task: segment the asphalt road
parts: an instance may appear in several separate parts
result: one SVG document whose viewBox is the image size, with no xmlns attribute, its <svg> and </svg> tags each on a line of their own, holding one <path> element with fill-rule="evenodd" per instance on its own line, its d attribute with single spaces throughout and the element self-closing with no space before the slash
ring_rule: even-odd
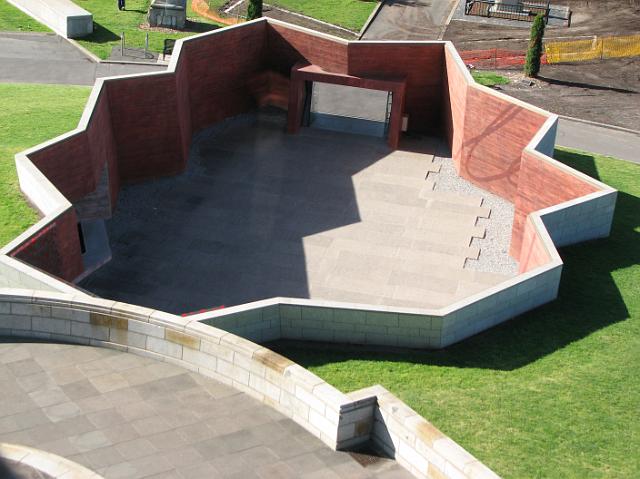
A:
<svg viewBox="0 0 640 479">
<path fill-rule="evenodd" d="M 81 53 L 78 49 L 62 38 L 53 34 L 27 33 L 15 33 L 1 32 L 0 37 L 0 82 L 33 83 L 86 85 L 93 85 L 96 78 L 117 75 L 130 74 L 162 70 L 166 66 L 152 65 L 141 65 L 102 63 L 93 62 Z"/>
</svg>

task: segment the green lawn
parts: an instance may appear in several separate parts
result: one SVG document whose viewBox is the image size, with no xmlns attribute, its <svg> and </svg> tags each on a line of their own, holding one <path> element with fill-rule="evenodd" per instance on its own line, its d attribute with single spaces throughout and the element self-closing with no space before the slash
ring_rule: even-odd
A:
<svg viewBox="0 0 640 479">
<path fill-rule="evenodd" d="M 0 31 L 12 31 L 35 32 L 48 32 L 51 30 L 35 20 L 10 4 L 5 0 L 0 0 Z"/>
<path fill-rule="evenodd" d="M 297 12 L 326 22 L 341 26 L 356 32 L 361 29 L 378 2 L 373 1 L 353 0 L 266 0 L 265 3 L 275 5 L 291 11 Z"/>
<path fill-rule="evenodd" d="M 497 85 L 506 84 L 510 83 L 508 78 L 491 72 L 472 70 L 471 73 L 476 82 L 482 85 L 490 87 Z"/>
<path fill-rule="evenodd" d="M 28 206 L 19 189 L 15 168 L 14 154 L 76 127 L 90 91 L 90 87 L 17 84 L 0 84 L 0 96 L 3 100 L 0 110 L 0 199 L 0 245 L 4 245 L 31 225 L 37 220 L 36 213 Z"/>
<path fill-rule="evenodd" d="M 277 349 L 345 392 L 381 383 L 504 478 L 637 478 L 640 474 L 640 262 L 640 166 L 610 158 L 561 149 L 555 153 L 558 159 L 607 183 L 620 190 L 611 238 L 568 247 L 560 251 L 565 263 L 559 299 L 552 303 L 443 351 L 396 353 L 363 352 L 351 347 L 332 348 L 279 344 Z"/>
<path fill-rule="evenodd" d="M 114 46 L 119 45 L 121 33 L 125 33 L 126 45 L 143 49 L 146 31 L 138 27 L 147 21 L 146 17 L 151 0 L 126 0 L 126 11 L 118 11 L 116 0 L 74 0 L 74 2 L 93 14 L 94 24 L 94 33 L 78 40 L 79 43 L 102 59 L 108 58 Z M 162 51 L 164 39 L 177 39 L 217 28 L 218 24 L 198 16 L 191 10 L 191 2 L 189 2 L 188 17 L 193 20 L 189 25 L 189 31 L 177 33 L 168 33 L 157 31 L 149 31 L 149 49 L 158 52 Z"/>
</svg>

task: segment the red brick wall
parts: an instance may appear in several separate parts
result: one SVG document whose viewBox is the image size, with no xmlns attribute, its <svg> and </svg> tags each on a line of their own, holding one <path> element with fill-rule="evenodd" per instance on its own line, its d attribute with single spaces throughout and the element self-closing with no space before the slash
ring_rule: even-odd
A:
<svg viewBox="0 0 640 479">
<path fill-rule="evenodd" d="M 176 69 L 175 76 L 177 96 L 177 112 L 180 128 L 181 147 L 183 158 L 188 159 L 192 135 L 191 111 L 189 94 L 188 61 L 186 56 L 181 57 Z"/>
<path fill-rule="evenodd" d="M 516 199 L 522 151 L 546 120 L 546 116 L 530 110 L 478 88 L 468 88 L 464 122 L 465 126 L 459 163 L 460 168 L 459 172 L 460 176 L 487 190 L 512 202 Z"/>
<path fill-rule="evenodd" d="M 80 133 L 52 145 L 42 150 L 30 154 L 29 158 L 34 164 L 68 200 L 72 202 L 80 199 L 95 189 L 98 175 L 94 167 L 86 133 Z"/>
<path fill-rule="evenodd" d="M 182 171 L 187 163 L 183 154 L 177 102 L 175 76 L 167 74 L 121 79 L 107 83 L 112 122 L 112 128 L 118 151 L 118 168 L 120 180 L 124 182 L 138 181 L 149 178 L 175 174 Z"/>
<path fill-rule="evenodd" d="M 403 44 L 389 45 L 377 43 L 355 43 L 349 44 L 348 57 L 348 74 L 356 76 L 370 76 L 375 78 L 396 77 L 406 77 L 406 85 L 404 113 L 409 115 L 409 127 L 410 131 L 441 133 L 442 94 L 443 80 L 442 76 L 444 57 L 444 44 L 421 45 Z"/>
<path fill-rule="evenodd" d="M 182 48 L 181 59 L 186 59 L 191 116 L 191 127 L 194 132 L 227 118 L 250 110 L 256 105 L 247 87 L 247 81 L 265 68 L 266 60 L 265 56 L 266 22 L 259 22 L 238 28 L 233 28 L 227 31 L 184 43 Z"/>
<path fill-rule="evenodd" d="M 269 55 L 269 68 L 288 76 L 292 67 L 297 63 L 303 60 L 316 65 L 327 71 L 344 74 L 348 73 L 347 44 L 333 41 L 322 37 L 309 34 L 298 30 L 288 29 L 279 25 L 269 24 L 267 28 L 267 43 Z"/>
<path fill-rule="evenodd" d="M 453 160 L 459 170 L 462 153 L 462 141 L 464 133 L 464 125 L 466 102 L 468 85 L 462 70 L 457 65 L 449 49 L 444 49 L 445 63 L 443 66 L 443 99 L 442 118 L 444 134 L 450 146 Z"/>
<path fill-rule="evenodd" d="M 71 281 L 83 272 L 83 267 L 77 225 L 77 217 L 74 209 L 71 209 L 31 237 L 11 252 L 10 256 L 15 257 L 48 273 L 67 281 Z"/>
<path fill-rule="evenodd" d="M 109 190 L 112 210 L 115 208 L 119 189 L 119 174 L 118 167 L 117 148 L 113 134 L 112 128 L 108 94 L 106 88 L 103 88 L 86 131 L 87 138 L 91 155 L 91 159 L 94 179 L 97 182 L 106 162 L 108 168 L 109 180 Z"/>
<path fill-rule="evenodd" d="M 526 253 L 523 240 L 525 227 L 529 213 L 595 192 L 596 188 L 592 185 L 569 173 L 558 168 L 546 161 L 540 159 L 532 153 L 523 152 L 521 157 L 520 176 L 515 202 L 515 212 L 510 253 L 514 258 L 519 259 Z"/>
</svg>

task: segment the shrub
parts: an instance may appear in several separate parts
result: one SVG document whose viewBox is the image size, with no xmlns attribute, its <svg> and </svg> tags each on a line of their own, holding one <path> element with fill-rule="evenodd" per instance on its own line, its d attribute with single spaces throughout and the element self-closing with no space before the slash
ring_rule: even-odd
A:
<svg viewBox="0 0 640 479">
<path fill-rule="evenodd" d="M 540 60 L 542 53 L 542 44 L 545 26 L 543 14 L 538 14 L 534 20 L 532 25 L 529 43 L 526 58 L 524 70 L 525 75 L 529 77 L 535 77 L 538 75 L 540 68 Z"/>
<path fill-rule="evenodd" d="M 253 20 L 262 17 L 263 1 L 261 0 L 249 0 L 247 11 L 247 20 Z"/>
</svg>

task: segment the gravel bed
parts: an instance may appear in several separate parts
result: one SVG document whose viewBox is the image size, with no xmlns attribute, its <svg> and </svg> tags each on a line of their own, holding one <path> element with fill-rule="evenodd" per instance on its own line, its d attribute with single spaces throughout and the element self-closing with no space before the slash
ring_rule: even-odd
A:
<svg viewBox="0 0 640 479">
<path fill-rule="evenodd" d="M 478 218 L 477 225 L 486 226 L 486 238 L 473 238 L 471 245 L 480 247 L 480 255 L 478 260 L 466 259 L 465 267 L 485 272 L 490 272 L 511 275 L 516 275 L 518 271 L 518 263 L 508 254 L 509 250 L 514 213 L 514 205 L 500 197 L 478 187 L 458 176 L 451 158 L 436 156 L 435 160 L 440 162 L 441 166 L 440 173 L 434 176 L 436 183 L 435 190 L 453 192 L 468 196 L 481 196 L 483 200 L 482 206 L 487 206 L 491 209 L 490 218 Z"/>
</svg>

